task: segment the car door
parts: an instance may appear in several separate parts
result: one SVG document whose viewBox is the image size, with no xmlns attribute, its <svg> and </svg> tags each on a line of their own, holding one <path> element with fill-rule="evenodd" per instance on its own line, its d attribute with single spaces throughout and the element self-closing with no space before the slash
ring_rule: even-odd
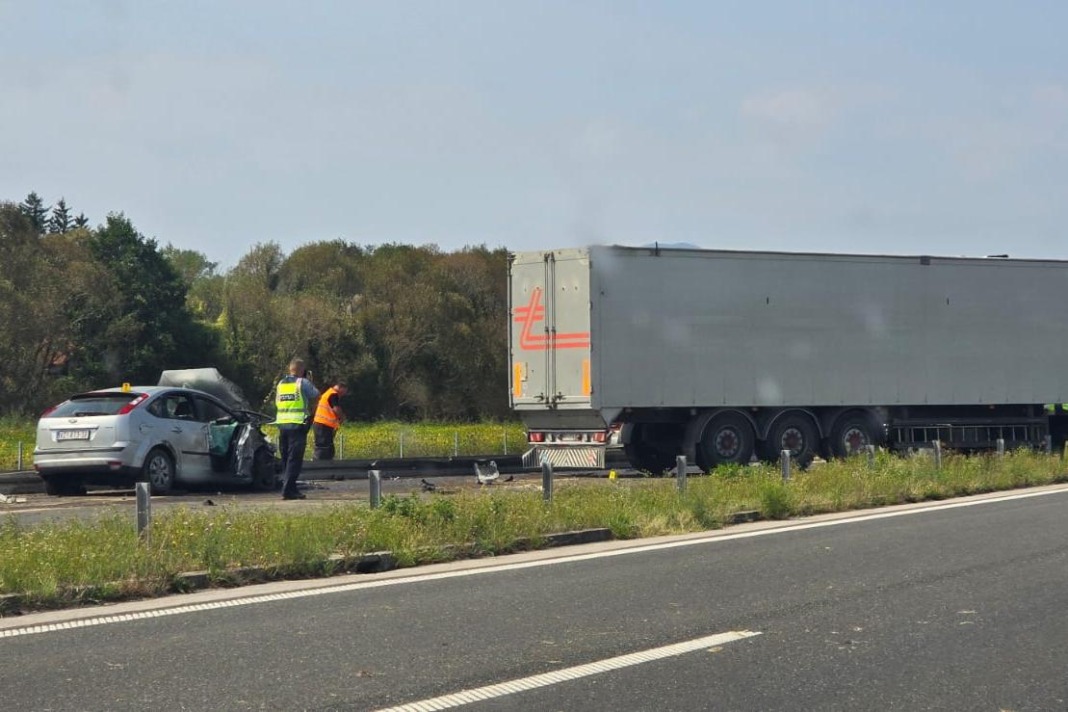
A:
<svg viewBox="0 0 1068 712">
<path fill-rule="evenodd" d="M 178 454 L 177 478 L 187 481 L 200 481 L 211 476 L 211 464 L 209 454 L 209 440 L 208 423 L 200 419 L 192 394 L 180 392 L 170 392 L 162 398 L 161 412 L 166 421 L 163 437 L 170 443 Z"/>
<path fill-rule="evenodd" d="M 236 415 L 215 399 L 203 394 L 194 395 L 199 420 L 207 424 L 208 429 L 209 455 L 213 472 L 218 476 L 230 477 L 233 473 L 233 447 L 240 424 Z"/>
</svg>

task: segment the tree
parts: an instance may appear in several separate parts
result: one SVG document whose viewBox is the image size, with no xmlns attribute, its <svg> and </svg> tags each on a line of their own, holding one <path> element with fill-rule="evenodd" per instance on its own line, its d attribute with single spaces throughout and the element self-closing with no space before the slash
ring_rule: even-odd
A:
<svg viewBox="0 0 1068 712">
<path fill-rule="evenodd" d="M 87 341 L 119 317 L 117 294 L 108 271 L 95 263 L 87 249 L 87 233 L 83 231 L 40 237 L 29 219 L 17 205 L 0 203 L 0 322 L 6 325 L 0 337 L 0 359 L 6 366 L 0 374 L 0 411 L 17 414 L 37 412 L 60 397 L 98 384 L 80 367 L 82 353 L 93 353 Z"/>
<path fill-rule="evenodd" d="M 350 298 L 363 290 L 363 278 L 362 273 L 366 260 L 363 250 L 358 246 L 346 243 L 340 239 L 303 245 L 289 254 L 279 268 L 277 288 L 279 292 L 294 293 L 315 291 L 329 297 Z"/>
<path fill-rule="evenodd" d="M 258 284 L 271 293 L 276 289 L 279 279 L 279 271 L 284 260 L 284 255 L 279 245 L 275 242 L 257 243 L 245 256 L 244 255 L 232 271 L 233 276 L 249 280 Z"/>
<path fill-rule="evenodd" d="M 52 210 L 52 215 L 48 225 L 48 231 L 52 233 L 64 234 L 70 230 L 73 225 L 69 207 L 65 204 L 65 199 L 61 197 Z"/>
<path fill-rule="evenodd" d="M 48 218 L 49 206 L 45 206 L 41 198 L 35 192 L 31 192 L 27 197 L 25 201 L 19 205 L 20 211 L 29 219 L 32 226 L 37 234 L 44 234 L 48 226 Z"/>
<path fill-rule="evenodd" d="M 181 249 L 169 244 L 162 251 L 163 255 L 180 276 L 188 287 L 192 286 L 198 279 L 207 278 L 214 276 L 218 263 L 209 261 L 203 253 L 189 249 Z"/>
<path fill-rule="evenodd" d="M 105 224 L 92 233 L 89 245 L 95 260 L 110 271 L 120 292 L 120 315 L 97 338 L 102 370 L 114 381 L 123 380 L 144 383 L 155 383 L 162 369 L 199 366 L 214 346 L 211 334 L 194 322 L 185 305 L 186 287 L 182 278 L 160 251 L 155 240 L 144 238 L 122 213 L 108 214 Z"/>
<path fill-rule="evenodd" d="M 73 221 L 74 227 L 79 228 L 87 228 L 89 222 L 87 218 L 84 213 L 79 213 L 78 217 L 75 217 Z"/>
</svg>

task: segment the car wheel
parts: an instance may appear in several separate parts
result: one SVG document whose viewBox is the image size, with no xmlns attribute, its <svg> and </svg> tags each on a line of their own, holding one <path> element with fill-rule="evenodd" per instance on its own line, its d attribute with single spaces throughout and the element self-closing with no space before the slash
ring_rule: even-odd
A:
<svg viewBox="0 0 1068 712">
<path fill-rule="evenodd" d="M 53 496 L 78 496 L 86 494 L 86 489 L 80 480 L 67 477 L 62 478 L 53 476 L 42 477 L 44 481 L 46 494 Z"/>
<path fill-rule="evenodd" d="M 252 478 L 252 489 L 259 491 L 272 491 L 278 488 L 280 481 L 277 474 L 276 460 L 266 446 L 262 447 L 255 452 L 253 463 Z"/>
<path fill-rule="evenodd" d="M 149 483 L 152 494 L 157 495 L 164 495 L 171 492 L 175 483 L 175 466 L 174 461 L 170 454 L 161 448 L 154 448 L 147 456 L 142 469 L 142 481 Z"/>
</svg>

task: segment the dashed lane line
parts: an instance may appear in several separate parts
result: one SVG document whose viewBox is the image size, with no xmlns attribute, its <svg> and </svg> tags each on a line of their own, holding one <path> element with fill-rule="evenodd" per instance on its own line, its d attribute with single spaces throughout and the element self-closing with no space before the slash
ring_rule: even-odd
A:
<svg viewBox="0 0 1068 712">
<path fill-rule="evenodd" d="M 382 709 L 377 712 L 429 712 L 443 710 L 575 680 L 586 677 L 718 646 L 759 635 L 760 632 L 744 630 L 727 632 L 562 669 L 476 688 L 469 689 L 446 695 Z"/>
</svg>

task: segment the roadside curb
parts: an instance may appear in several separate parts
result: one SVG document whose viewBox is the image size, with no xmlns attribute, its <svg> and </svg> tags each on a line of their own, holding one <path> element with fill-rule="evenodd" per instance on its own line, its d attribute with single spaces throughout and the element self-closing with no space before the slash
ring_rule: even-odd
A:
<svg viewBox="0 0 1068 712">
<path fill-rule="evenodd" d="M 335 554 L 317 562 L 302 565 L 282 566 L 242 567 L 214 573 L 207 570 L 182 572 L 175 575 L 160 595 L 168 595 L 217 588 L 233 588 L 282 580 L 315 576 L 319 578 L 348 574 L 371 574 L 387 572 L 400 568 L 397 559 L 391 551 L 379 551 L 353 556 Z M 520 538 L 498 552 L 478 552 L 472 545 L 465 549 L 455 548 L 451 560 L 467 558 L 488 558 L 501 554 L 609 541 L 615 539 L 610 529 L 598 528 Z M 0 594 L 0 617 L 16 616 L 48 610 L 62 610 L 89 606 L 81 605 L 36 608 L 32 597 L 23 593 Z M 108 603 L 144 597 L 136 595 L 109 599 Z M 88 589 L 78 588 L 70 592 L 91 593 Z"/>
</svg>

